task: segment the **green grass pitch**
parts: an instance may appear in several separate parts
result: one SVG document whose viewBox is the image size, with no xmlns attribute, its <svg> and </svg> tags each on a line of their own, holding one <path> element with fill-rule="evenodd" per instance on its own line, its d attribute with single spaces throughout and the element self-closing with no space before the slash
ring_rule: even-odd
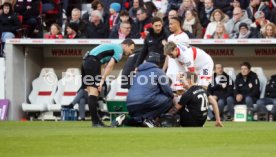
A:
<svg viewBox="0 0 276 157">
<path fill-rule="evenodd" d="M 236 123 L 232 122 L 224 123 L 225 128 L 215 128 L 213 122 L 207 122 L 204 128 L 156 128 L 152 129 L 146 128 L 105 128 L 101 129 L 95 128 L 91 128 L 90 122 L 0 122 L 0 157 L 146 157 L 144 156 L 153 157 L 215 157 L 276 157 L 276 123 L 272 122 L 258 122 Z"/>
</svg>

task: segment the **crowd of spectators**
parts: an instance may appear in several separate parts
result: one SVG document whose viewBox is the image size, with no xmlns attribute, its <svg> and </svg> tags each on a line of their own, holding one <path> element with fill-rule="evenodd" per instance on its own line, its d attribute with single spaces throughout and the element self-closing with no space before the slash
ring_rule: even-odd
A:
<svg viewBox="0 0 276 157">
<path fill-rule="evenodd" d="M 77 23 L 73 26 L 77 34 L 74 38 L 87 38 L 91 39 L 100 38 L 124 38 L 145 39 L 148 29 L 152 27 L 151 22 L 152 18 L 157 16 L 164 20 L 164 25 L 169 33 L 168 22 L 171 16 L 179 16 L 182 20 L 182 28 L 192 34 L 193 38 L 202 38 L 206 39 L 215 38 L 231 38 L 235 39 L 240 38 L 275 38 L 276 30 L 275 26 L 276 16 L 276 0 L 90 0 L 84 0 L 80 1 L 70 0 L 0 0 L 1 5 L 0 14 L 0 22 L 1 41 L 4 43 L 7 38 L 19 37 L 34 38 L 53 38 L 52 34 L 52 24 L 58 25 L 61 29 L 62 38 L 73 38 L 67 32 L 70 23 Z M 58 12 L 54 16 L 58 17 L 49 23 L 47 13 L 57 9 Z M 9 5 L 10 9 L 9 13 L 4 13 L 4 6 Z M 18 33 L 20 28 L 24 28 L 24 33 Z M 81 7 L 84 3 L 92 7 Z M 16 24 L 17 27 L 9 27 Z M 4 34 L 12 33 L 8 36 Z M 61 38 L 59 35 L 55 38 Z"/>
</svg>

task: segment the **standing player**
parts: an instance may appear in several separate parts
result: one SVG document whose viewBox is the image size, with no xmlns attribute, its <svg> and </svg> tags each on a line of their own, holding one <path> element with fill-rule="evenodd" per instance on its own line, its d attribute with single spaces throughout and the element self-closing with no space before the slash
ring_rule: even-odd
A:
<svg viewBox="0 0 276 157">
<path fill-rule="evenodd" d="M 189 46 L 190 42 L 189 36 L 183 31 L 182 26 L 182 22 L 180 18 L 178 17 L 172 17 L 169 22 L 169 28 L 170 32 L 174 33 L 172 34 L 168 37 L 168 42 L 172 41 L 178 46 Z"/>
<path fill-rule="evenodd" d="M 179 102 L 171 109 L 170 109 L 169 113 L 176 114 L 179 110 L 180 118 L 180 125 L 184 127 L 201 127 L 205 124 L 207 117 L 207 110 L 209 102 L 212 104 L 214 111 L 216 119 L 216 121 L 215 126 L 220 127 L 224 126 L 223 125 L 220 119 L 218 107 L 218 105 L 215 99 L 211 96 L 209 96 L 204 88 L 194 84 L 197 80 L 197 75 L 194 73 L 187 72 L 186 76 L 183 79 L 184 88 L 188 90 L 181 96 L 181 97 Z"/>
<path fill-rule="evenodd" d="M 97 109 L 98 105 L 98 97 L 99 93 L 102 89 L 102 87 L 106 78 L 111 72 L 115 64 L 121 60 L 123 54 L 127 56 L 131 54 L 132 54 L 133 51 L 135 46 L 134 42 L 130 39 L 125 39 L 120 45 L 116 44 L 103 44 L 96 47 L 90 51 L 88 55 L 85 59 L 82 65 L 82 78 L 83 86 L 88 92 L 88 96 L 89 94 L 88 100 L 89 110 L 92 117 L 92 121 L 93 127 L 102 127 L 104 126 L 102 122 L 99 117 Z M 102 76 L 101 75 L 101 65 L 107 63 Z"/>
<path fill-rule="evenodd" d="M 208 86 L 211 82 L 212 78 L 214 63 L 212 59 L 207 53 L 200 49 L 195 47 L 184 47 L 186 46 L 181 47 L 177 47 L 177 45 L 173 42 L 169 42 L 165 45 L 164 50 L 165 54 L 173 58 L 181 64 L 186 66 L 189 72 L 195 72 L 198 76 L 198 85 L 202 85 L 206 90 Z"/>
<path fill-rule="evenodd" d="M 169 21 L 169 26 L 170 32 L 174 33 L 172 34 L 168 37 L 168 42 L 173 41 L 178 47 L 189 46 L 190 42 L 190 40 L 188 36 L 183 30 L 181 26 L 182 26 L 182 22 L 180 18 L 178 17 L 172 17 Z M 176 77 L 179 72 L 185 72 L 185 69 L 177 62 L 173 59 L 168 56 L 167 56 L 164 64 L 163 69 L 172 80 L 172 84 L 173 88 L 176 81 Z"/>
</svg>

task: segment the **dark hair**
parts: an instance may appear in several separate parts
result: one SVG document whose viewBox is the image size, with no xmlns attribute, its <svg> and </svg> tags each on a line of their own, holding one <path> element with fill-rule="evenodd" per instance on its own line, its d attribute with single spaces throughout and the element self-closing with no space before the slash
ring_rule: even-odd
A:
<svg viewBox="0 0 276 157">
<path fill-rule="evenodd" d="M 123 10 L 121 11 L 119 16 L 129 16 L 129 12 L 125 10 Z"/>
<path fill-rule="evenodd" d="M 158 11 L 157 7 L 155 5 L 152 1 L 148 1 L 150 2 L 145 2 L 144 4 L 145 8 L 147 11 L 148 15 L 150 15 L 154 12 Z"/>
<path fill-rule="evenodd" d="M 192 80 L 193 82 L 197 82 L 197 78 L 198 78 L 196 73 L 191 72 L 187 72 L 186 75 L 186 79 Z"/>
<path fill-rule="evenodd" d="M 217 63 L 216 62 L 215 67 L 218 65 L 221 65 L 222 69 L 223 67 L 222 63 Z"/>
<path fill-rule="evenodd" d="M 121 44 L 124 44 L 130 46 L 131 45 L 135 45 L 134 41 L 131 39 L 128 38 L 124 40 Z"/>
<path fill-rule="evenodd" d="M 182 27 L 182 23 L 183 23 L 180 17 L 176 16 L 178 17 L 172 17 L 171 20 L 175 20 L 179 22 L 180 26 L 181 27 Z"/>
<path fill-rule="evenodd" d="M 153 16 L 151 23 L 154 24 L 155 22 L 159 22 L 163 23 L 163 20 L 159 17 L 155 16 L 154 18 Z"/>
<path fill-rule="evenodd" d="M 147 57 L 146 61 L 149 62 L 153 63 L 159 66 L 160 64 L 160 54 L 156 52 L 149 52 L 148 59 Z"/>
<path fill-rule="evenodd" d="M 2 6 L 1 7 L 2 10 L 4 7 L 4 6 L 8 6 L 10 10 L 9 12 L 10 14 L 13 10 L 12 4 L 8 2 L 4 2 Z"/>
<path fill-rule="evenodd" d="M 91 5 L 91 6 L 93 10 L 97 10 L 97 7 L 99 4 L 104 8 L 103 4 L 98 0 L 96 0 L 92 2 Z"/>
<path fill-rule="evenodd" d="M 240 67 L 245 66 L 250 70 L 251 68 L 251 64 L 248 62 L 243 62 L 240 66 Z"/>
<path fill-rule="evenodd" d="M 144 7 L 140 7 L 137 11 L 138 13 L 139 9 L 142 13 L 147 13 L 147 11 Z"/>
</svg>

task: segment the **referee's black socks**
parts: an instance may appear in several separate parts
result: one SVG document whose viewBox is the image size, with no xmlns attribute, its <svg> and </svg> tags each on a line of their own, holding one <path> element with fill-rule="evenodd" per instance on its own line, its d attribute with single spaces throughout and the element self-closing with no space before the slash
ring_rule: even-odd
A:
<svg viewBox="0 0 276 157">
<path fill-rule="evenodd" d="M 90 95 L 88 99 L 89 111 L 91 115 L 93 125 L 94 124 L 99 124 L 100 122 L 99 115 L 98 117 L 97 107 L 99 106 L 98 103 L 98 97 L 96 96 Z"/>
</svg>

